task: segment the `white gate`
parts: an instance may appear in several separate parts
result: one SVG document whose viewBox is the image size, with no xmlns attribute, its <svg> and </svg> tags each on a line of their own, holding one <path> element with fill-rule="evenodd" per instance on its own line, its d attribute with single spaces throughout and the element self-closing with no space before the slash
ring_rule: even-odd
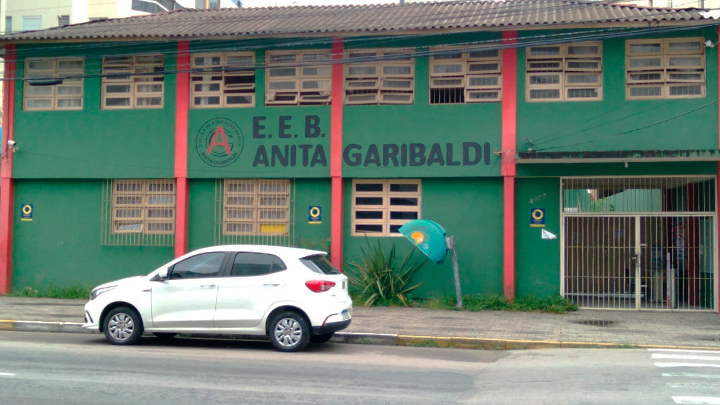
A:
<svg viewBox="0 0 720 405">
<path fill-rule="evenodd" d="M 562 274 L 561 280 L 563 295 L 574 300 L 580 307 L 616 309 L 713 310 L 717 307 L 717 243 L 716 184 L 714 176 L 677 176 L 673 177 L 603 178 L 561 178 L 562 210 L 561 214 Z"/>
</svg>

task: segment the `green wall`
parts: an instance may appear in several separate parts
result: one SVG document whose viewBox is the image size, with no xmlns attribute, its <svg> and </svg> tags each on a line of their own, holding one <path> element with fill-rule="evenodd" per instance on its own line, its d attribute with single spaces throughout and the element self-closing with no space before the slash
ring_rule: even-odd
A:
<svg viewBox="0 0 720 405">
<path fill-rule="evenodd" d="M 13 222 L 13 265 L 12 284 L 14 290 L 29 287 L 37 288 L 52 283 L 58 286 L 96 285 L 125 277 L 147 274 L 174 257 L 173 247 L 125 246 L 101 246 L 102 181 L 92 180 L 18 180 L 15 184 L 15 192 Z M 20 204 L 33 204 L 33 221 L 20 221 Z"/>
<path fill-rule="evenodd" d="M 51 56 L 85 56 L 85 74 L 89 76 L 84 81 L 83 109 L 78 111 L 23 111 L 23 81 L 16 81 L 15 136 L 19 149 L 14 155 L 13 174 L 15 178 L 164 178 L 173 177 L 174 156 L 175 102 L 175 75 L 165 75 L 164 109 L 101 110 L 101 78 L 95 76 L 100 73 L 102 56 L 100 51 L 88 52 L 80 45 L 67 45 Z M 171 43 L 148 48 L 142 47 L 145 52 L 152 50 L 166 53 L 166 70 L 174 70 L 175 60 L 174 48 Z M 135 52 L 118 44 L 113 50 L 102 48 L 107 54 L 130 53 Z M 41 56 L 40 52 L 33 54 L 33 46 L 20 46 L 19 53 L 24 56 Z M 19 58 L 18 63 L 18 76 L 24 76 L 24 58 Z"/>
<path fill-rule="evenodd" d="M 330 243 L 330 226 L 331 194 L 330 181 L 326 179 L 294 179 L 293 210 L 295 219 L 294 240 L 290 241 L 293 246 L 329 251 Z M 188 246 L 190 250 L 211 246 L 215 244 L 215 179 L 194 179 L 189 181 L 189 218 L 188 231 L 189 239 Z M 309 206 L 321 206 L 321 224 L 309 224 Z"/>
<path fill-rule="evenodd" d="M 603 40 L 603 99 L 599 101 L 573 102 L 525 102 L 525 48 L 518 49 L 518 91 L 517 128 L 518 150 L 524 151 L 531 147 L 539 151 L 579 151 L 713 149 L 718 149 L 718 110 L 714 101 L 718 99 L 717 64 L 717 48 L 706 48 L 706 97 L 700 98 L 645 100 L 626 100 L 625 74 L 625 38 Z M 717 38 L 714 29 L 665 34 L 659 38 L 684 37 Z M 524 32 L 522 36 L 538 35 L 543 32 Z M 527 143 L 526 138 L 532 141 L 533 145 Z M 654 38 L 649 36 L 636 38 Z"/>
<path fill-rule="evenodd" d="M 466 178 L 447 178 L 443 179 L 425 178 L 422 181 L 422 197 L 421 218 L 435 221 L 442 225 L 450 235 L 455 235 L 463 294 L 475 294 L 482 293 L 503 294 L 503 283 L 502 255 L 503 249 L 502 230 L 503 204 L 502 179 Z M 428 261 L 416 277 L 417 281 L 426 283 L 412 294 L 416 297 L 427 297 L 441 295 L 455 297 L 454 281 L 451 261 L 449 257 L 443 264 L 439 265 Z M 361 249 L 367 250 L 367 242 L 376 245 L 378 237 L 351 236 L 350 230 L 351 218 L 350 212 L 352 183 L 348 179 L 345 184 L 345 210 L 344 261 L 349 262 L 360 262 L 362 254 Z M 413 247 L 411 242 L 402 237 L 383 237 L 379 240 L 387 250 L 394 243 L 401 259 Z M 421 255 L 418 251 L 415 257 L 421 260 Z"/>
</svg>

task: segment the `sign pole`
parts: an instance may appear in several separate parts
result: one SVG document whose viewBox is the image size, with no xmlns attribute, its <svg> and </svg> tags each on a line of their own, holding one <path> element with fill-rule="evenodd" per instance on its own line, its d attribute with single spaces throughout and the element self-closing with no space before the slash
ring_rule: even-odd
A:
<svg viewBox="0 0 720 405">
<path fill-rule="evenodd" d="M 446 240 L 447 248 L 451 250 L 452 254 L 452 261 L 454 277 L 456 294 L 457 308 L 463 308 L 463 301 L 459 276 L 459 269 L 456 248 L 454 236 L 450 236 L 446 236 Z"/>
</svg>

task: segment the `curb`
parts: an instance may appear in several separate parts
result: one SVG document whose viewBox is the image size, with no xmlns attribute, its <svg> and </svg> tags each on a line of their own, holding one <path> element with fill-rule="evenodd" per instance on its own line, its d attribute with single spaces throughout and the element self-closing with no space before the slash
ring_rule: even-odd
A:
<svg viewBox="0 0 720 405">
<path fill-rule="evenodd" d="M 369 333 L 337 332 L 330 342 L 336 343 L 395 346 L 433 347 L 490 350 L 519 350 L 561 348 L 608 348 L 612 349 L 625 348 L 635 349 L 639 348 L 656 349 L 686 349 L 718 351 L 718 347 L 632 344 L 616 343 L 543 341 L 454 337 L 421 336 Z M 98 332 L 82 329 L 82 323 L 29 321 L 0 320 L 0 331 L 39 332 L 94 334 Z M 188 337 L 217 338 L 238 338 L 230 335 L 205 335 L 187 334 Z"/>
</svg>

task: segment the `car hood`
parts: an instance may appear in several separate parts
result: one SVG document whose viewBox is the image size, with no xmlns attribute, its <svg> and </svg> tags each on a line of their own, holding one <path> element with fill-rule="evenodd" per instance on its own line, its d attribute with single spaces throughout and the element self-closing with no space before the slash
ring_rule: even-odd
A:
<svg viewBox="0 0 720 405">
<path fill-rule="evenodd" d="M 111 282 L 105 283 L 94 288 L 95 289 L 112 286 L 118 286 L 118 287 L 136 283 L 137 282 L 145 278 L 143 277 L 145 276 L 132 276 L 134 277 L 130 277 L 117 280 Z"/>
</svg>

